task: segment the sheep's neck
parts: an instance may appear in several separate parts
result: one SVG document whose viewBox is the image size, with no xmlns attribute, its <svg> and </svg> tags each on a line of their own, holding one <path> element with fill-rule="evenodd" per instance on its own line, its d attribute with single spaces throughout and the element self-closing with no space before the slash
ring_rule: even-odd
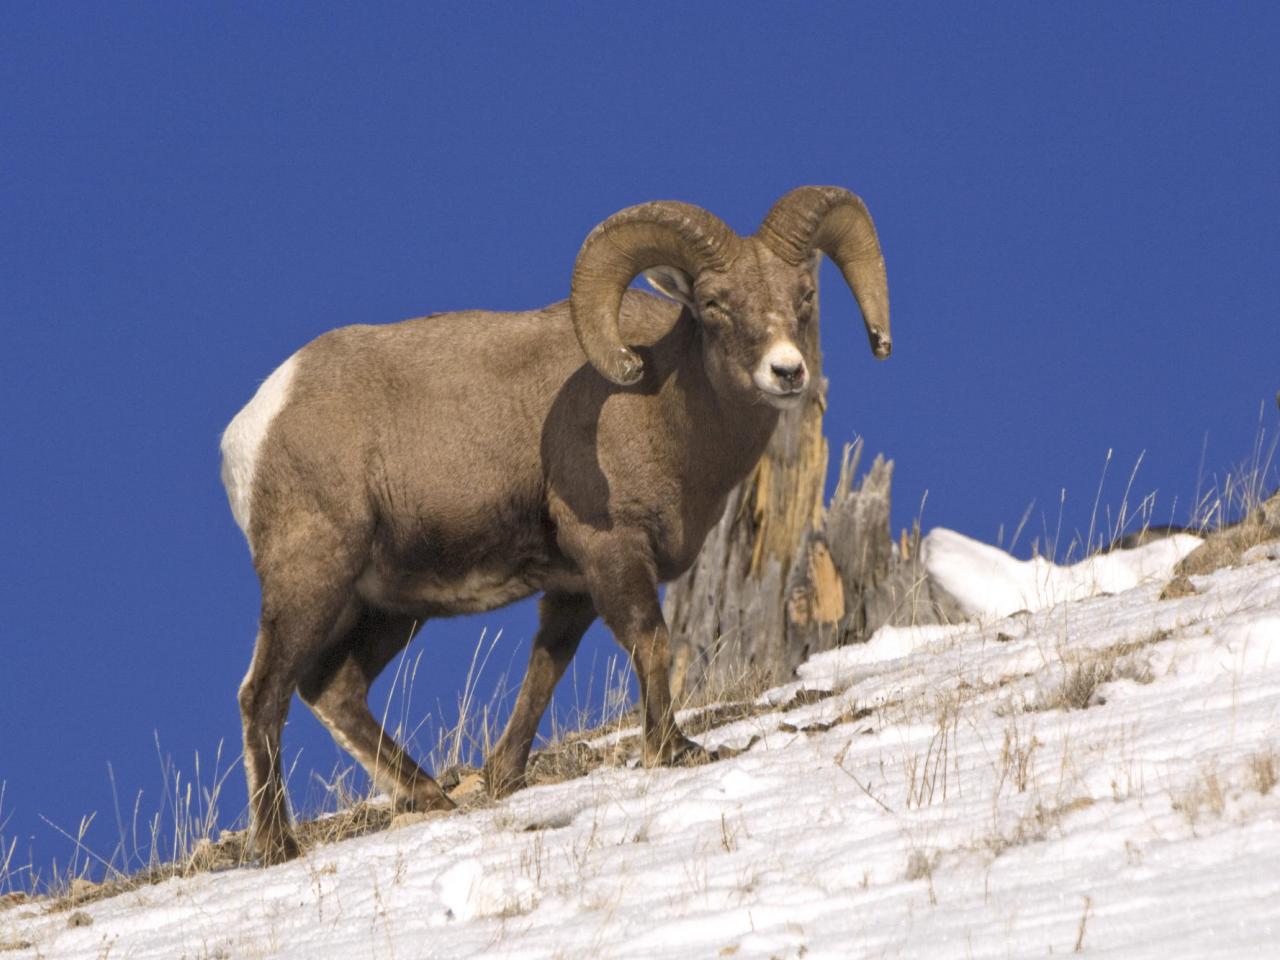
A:
<svg viewBox="0 0 1280 960">
<path fill-rule="evenodd" d="M 685 353 L 668 399 L 678 410 L 670 410 L 670 414 L 685 421 L 691 434 L 690 461 L 704 484 L 710 479 L 717 488 L 716 496 L 723 496 L 749 474 L 765 451 L 779 419 L 780 411 L 758 397 L 724 397 L 714 389 L 706 372 L 701 337 L 694 336 Z"/>
</svg>

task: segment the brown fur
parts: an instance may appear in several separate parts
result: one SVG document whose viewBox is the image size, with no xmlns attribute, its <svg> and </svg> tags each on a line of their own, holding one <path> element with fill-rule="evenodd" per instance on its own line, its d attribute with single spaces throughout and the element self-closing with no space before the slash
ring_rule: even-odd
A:
<svg viewBox="0 0 1280 960">
<path fill-rule="evenodd" d="M 300 351 L 291 391 L 262 443 L 253 480 L 249 538 L 262 588 L 261 626 L 251 667 L 240 692 L 255 848 L 265 863 L 288 859 L 299 852 L 289 826 L 279 760 L 280 731 L 294 689 L 400 806 L 425 810 L 453 806 L 435 781 L 384 733 L 367 706 L 368 686 L 426 619 L 487 610 L 542 591 L 541 624 L 513 716 L 486 764 L 487 783 L 496 796 L 520 787 L 537 725 L 585 630 L 599 614 L 632 658 L 641 688 L 646 763 L 667 763 L 699 749 L 676 728 L 669 690 L 669 637 L 659 608 L 658 585 L 688 569 L 731 490 L 757 462 L 775 426 L 782 398 L 763 395 L 750 376 L 767 349 L 780 339 L 798 346 L 812 369 L 804 332 L 814 281 L 811 264 L 790 265 L 751 238 L 729 269 L 696 276 L 686 307 L 630 290 L 622 301 L 620 333 L 643 361 L 643 376 L 635 385 L 617 386 L 586 363 L 565 302 L 530 313 L 454 313 L 383 326 L 349 326 L 321 336 Z"/>
</svg>

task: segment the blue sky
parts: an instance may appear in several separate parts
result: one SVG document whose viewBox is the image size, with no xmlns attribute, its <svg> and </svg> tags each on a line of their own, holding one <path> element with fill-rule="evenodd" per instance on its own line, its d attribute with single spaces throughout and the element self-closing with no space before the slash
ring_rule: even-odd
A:
<svg viewBox="0 0 1280 960">
<path fill-rule="evenodd" d="M 0 7 L 0 511 L 0 601 L 0 834 L 18 842 L 15 864 L 65 861 L 71 847 L 41 817 L 73 832 L 82 815 L 98 812 L 88 843 L 105 856 L 117 837 L 108 762 L 123 806 L 155 811 L 162 785 L 154 738 L 183 770 L 209 762 L 220 739 L 238 751 L 236 692 L 255 636 L 257 584 L 218 479 L 217 436 L 273 366 L 319 332 L 350 322 L 379 322 L 456 308 L 528 308 L 564 298 L 578 245 L 595 222 L 648 198 L 692 200 L 748 233 L 780 194 L 801 183 L 838 183 L 863 195 L 876 219 L 889 270 L 895 351 L 890 363 L 871 361 L 851 297 L 832 268 L 824 268 L 822 320 L 832 446 L 859 435 L 897 460 L 895 525 L 922 518 L 992 541 L 1035 503 L 1026 535 L 1088 530 L 1097 487 L 1114 511 L 1141 454 L 1130 503 L 1156 491 L 1156 520 L 1184 519 L 1197 491 L 1276 435 L 1280 340 L 1280 16 L 1272 4 L 733 4 L 380 6 L 376 11 L 283 4 L 251 10 L 166 4 L 58 5 L 10 2 Z M 481 629 L 505 631 L 487 669 L 520 671 L 536 617 L 529 603 L 488 615 L 428 625 L 412 650 L 422 653 L 410 713 L 452 709 Z M 343 755 L 298 704 L 285 736 L 299 798 L 312 768 L 328 773 Z M 598 627 L 579 656 L 579 698 L 613 648 Z M 223 818 L 239 813 L 244 790 L 238 769 L 227 782 Z"/>
</svg>

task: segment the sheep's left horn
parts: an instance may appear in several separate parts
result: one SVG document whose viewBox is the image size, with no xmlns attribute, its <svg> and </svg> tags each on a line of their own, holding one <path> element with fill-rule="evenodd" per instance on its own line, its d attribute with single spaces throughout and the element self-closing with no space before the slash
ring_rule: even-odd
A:
<svg viewBox="0 0 1280 960">
<path fill-rule="evenodd" d="M 620 386 L 637 383 L 642 375 L 642 360 L 622 342 L 619 327 L 619 313 L 624 290 L 640 272 L 661 265 L 672 265 L 696 277 L 704 269 L 725 270 L 735 257 L 740 238 L 718 218 L 697 206 L 675 201 L 654 201 L 624 209 L 599 224 L 586 238 L 575 263 L 570 303 L 571 317 L 582 349 L 594 367 L 603 375 Z"/>
<path fill-rule="evenodd" d="M 789 192 L 774 205 L 757 232 L 757 237 L 782 259 L 794 264 L 803 263 L 814 250 L 821 250 L 840 268 L 861 309 L 873 353 L 880 359 L 888 358 L 892 347 L 889 324 L 889 303 L 884 261 L 872 219 L 861 199 L 844 188 L 826 186 L 802 186 Z"/>
</svg>

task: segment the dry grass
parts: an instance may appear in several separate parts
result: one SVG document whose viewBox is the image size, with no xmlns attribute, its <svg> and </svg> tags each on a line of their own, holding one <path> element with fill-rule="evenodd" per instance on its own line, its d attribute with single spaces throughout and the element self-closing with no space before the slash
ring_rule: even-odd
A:
<svg viewBox="0 0 1280 960">
<path fill-rule="evenodd" d="M 756 663 L 734 664 L 732 669 L 721 668 L 720 659 L 724 651 L 717 651 L 716 658 L 706 672 L 702 685 L 685 694 L 676 705 L 678 712 L 697 710 L 733 704 L 750 704 L 760 699 L 766 691 L 785 681 Z"/>
<path fill-rule="evenodd" d="M 1082 710 L 1087 708 L 1094 702 L 1099 687 L 1111 680 L 1114 661 L 1108 656 L 1100 655 L 1083 658 L 1069 667 L 1058 688 L 1054 705 L 1069 710 Z"/>
<path fill-rule="evenodd" d="M 1025 793 L 1032 780 L 1033 761 L 1036 751 L 1044 744 L 1035 736 L 1034 723 L 1028 728 L 1020 724 L 1015 715 L 1003 732 L 1001 751 L 996 767 L 997 773 L 996 796 L 1000 794 L 1006 784 L 1011 784 L 1017 793 Z"/>
<path fill-rule="evenodd" d="M 590 772 L 603 766 L 614 766 L 619 765 L 641 748 L 639 735 L 620 739 L 610 747 L 594 747 L 587 742 L 590 733 L 585 730 L 580 736 L 538 751 L 531 756 L 526 775 L 528 786 L 559 783 L 587 776 Z"/>
<path fill-rule="evenodd" d="M 1169 630 L 1159 630 L 1137 640 L 1127 641 L 1102 649 L 1070 654 L 1065 657 L 1058 683 L 1041 691 L 1038 697 L 1026 706 L 1026 710 L 1034 712 L 1056 710 L 1082 710 L 1105 703 L 1099 692 L 1102 685 L 1119 680 L 1127 680 L 1144 685 L 1153 682 L 1154 678 L 1149 657 L 1144 651 L 1153 644 L 1162 642 L 1173 635 Z"/>
<path fill-rule="evenodd" d="M 1037 801 L 1006 830 L 997 830 L 985 838 L 982 845 L 994 857 L 999 857 L 1010 849 L 1032 843 L 1041 842 L 1050 838 L 1068 814 L 1092 806 L 1095 801 L 1088 796 L 1080 796 L 1062 803 L 1050 804 Z"/>
<path fill-rule="evenodd" d="M 914 847 L 908 855 L 904 876 L 907 881 L 912 882 L 925 879 L 930 904 L 936 907 L 938 903 L 933 878 L 934 870 L 940 857 L 936 851 L 928 852 Z"/>
<path fill-rule="evenodd" d="M 0 841 L 0 890 L 7 891 L 0 905 L 36 900 L 48 902 L 50 909 L 64 909 L 146 885 L 208 869 L 205 864 L 220 822 L 220 800 L 226 779 L 239 768 L 238 758 L 226 758 L 220 744 L 209 766 L 196 754 L 191 776 L 184 774 L 169 756 L 164 754 L 157 738 L 156 749 L 161 769 L 160 808 L 148 817 L 141 810 L 141 791 L 127 815 L 117 799 L 113 809 L 118 837 L 113 848 L 104 855 L 90 848 L 87 838 L 97 815 L 83 817 L 73 832 L 45 819 L 46 825 L 69 842 L 72 852 L 65 862 L 54 861 L 46 870 L 15 863 L 16 843 Z M 115 795 L 114 774 L 107 766 Z"/>
<path fill-rule="evenodd" d="M 1192 514 L 1194 525 L 1204 528 L 1219 527 L 1250 515 L 1267 499 L 1267 491 L 1275 488 L 1277 479 L 1275 461 L 1280 434 L 1268 441 L 1265 423 L 1269 403 L 1260 403 L 1258 422 L 1252 447 L 1248 455 L 1225 471 L 1221 477 L 1212 476 L 1206 487 L 1203 481 L 1199 482 Z"/>
<path fill-rule="evenodd" d="M 1253 789 L 1263 796 L 1267 796 L 1276 785 L 1280 776 L 1280 759 L 1274 749 L 1268 749 L 1250 755 L 1246 760 L 1249 779 Z"/>
<path fill-rule="evenodd" d="M 1280 756 L 1273 747 L 1269 747 L 1245 756 L 1242 762 L 1233 763 L 1223 772 L 1217 762 L 1208 762 L 1191 781 L 1180 788 L 1171 791 L 1171 807 L 1182 814 L 1194 829 L 1205 817 L 1222 817 L 1230 800 L 1238 800 L 1244 791 L 1251 791 L 1263 796 L 1270 794 L 1280 780 Z"/>
<path fill-rule="evenodd" d="M 163 783 L 161 810 L 144 818 L 138 800 L 127 814 L 116 810 L 119 841 L 106 857 L 89 849 L 85 839 L 94 818 L 86 817 L 73 832 L 52 826 L 72 844 L 70 862 L 41 874 L 14 866 L 16 842 L 0 840 L 0 906 L 36 901 L 49 911 L 64 911 L 170 879 L 240 867 L 251 861 L 243 809 L 230 828 L 222 828 L 221 794 L 228 777 L 239 771 L 240 757 L 225 757 L 220 746 L 210 768 L 196 755 L 193 776 L 187 777 L 169 757 L 161 755 Z M 457 703 L 457 720 L 439 725 L 431 748 L 422 752 L 416 738 L 425 721 L 410 725 L 412 692 L 421 656 L 401 656 L 380 721 L 411 752 L 427 753 L 429 768 L 443 771 L 437 778 L 465 810 L 491 803 L 485 791 L 472 789 L 480 771 L 474 762 L 489 753 L 509 698 L 503 680 L 490 700 L 481 703 L 477 695 L 480 680 L 498 637 L 489 641 L 482 636 Z M 614 660 L 609 665 L 600 708 L 584 708 L 578 703 L 566 716 L 552 712 L 552 736 L 531 754 L 527 775 L 530 786 L 580 779 L 601 766 L 623 765 L 640 753 L 640 713 L 630 701 L 630 669 Z M 293 829 L 304 851 L 394 827 L 398 812 L 375 792 L 362 772 L 350 764 L 336 768 L 328 778 L 313 776 Z M 748 668 L 687 701 L 681 727 L 690 736 L 769 712 L 788 710 L 832 696 L 831 691 L 801 691 L 783 706 L 770 706 L 760 698 L 771 682 L 763 673 Z M 727 825 L 724 842 L 733 842 Z M 599 742 L 623 732 L 604 746 Z M 588 690 L 587 703 L 598 699 Z"/>
<path fill-rule="evenodd" d="M 211 765 L 195 754 L 190 777 L 162 750 L 157 738 L 156 748 L 161 770 L 160 808 L 148 816 L 141 810 L 141 791 L 130 810 L 116 800 L 113 811 L 118 837 L 112 850 L 102 855 L 86 842 L 96 815 L 84 817 L 73 832 L 46 820 L 46 824 L 71 844 L 71 857 L 44 870 L 15 863 L 16 842 L 0 840 L 0 890 L 10 902 L 38 900 L 51 910 L 64 910 L 177 877 L 241 866 L 250 860 L 242 809 L 228 829 L 221 811 L 223 788 L 228 778 L 240 772 L 240 756 L 227 757 L 220 743 Z M 388 828 L 396 814 L 392 807 L 375 796 L 363 773 L 348 765 L 336 769 L 330 778 L 313 777 L 294 830 L 304 850 Z M 498 638 L 486 643 L 483 634 L 460 696 L 457 723 L 442 726 L 429 753 L 439 770 L 446 765 L 440 761 L 469 756 L 491 744 L 506 686 L 500 682 L 492 701 L 478 705 L 476 692 L 484 666 Z M 407 724 L 419 656 L 400 658 L 381 718 L 383 726 L 414 751 L 416 730 Z M 291 779 L 296 761 L 285 768 L 286 783 Z M 0 812 L 3 808 L 3 791 L 0 787 Z"/>
<path fill-rule="evenodd" d="M 506 674 L 499 675 L 492 697 L 484 703 L 479 700 L 479 687 L 487 666 L 501 638 L 501 630 L 486 641 L 486 632 L 482 631 L 456 703 L 456 719 L 450 725 L 443 716 L 438 718 L 435 741 L 426 752 L 428 769 L 443 770 L 470 763 L 488 754 L 499 733 L 499 721 L 509 698 Z M 402 669 L 408 662 L 406 655 L 402 655 L 382 719 L 383 727 L 412 753 L 417 753 L 417 733 L 425 719 L 411 729 L 408 725 L 413 687 L 421 651 L 413 659 L 411 669 Z M 398 702 L 400 718 L 394 728 L 387 723 L 387 714 L 393 701 Z"/>
<path fill-rule="evenodd" d="M 1108 449 L 1097 487 L 1087 530 L 1064 531 L 1066 491 L 1061 492 L 1056 521 L 1041 511 L 1039 533 L 1030 540 L 1030 554 L 1058 563 L 1066 563 L 1122 546 L 1137 546 L 1182 530 L 1203 537 L 1253 515 L 1280 483 L 1276 457 L 1280 434 L 1269 439 L 1267 425 L 1271 401 L 1260 401 L 1255 437 L 1248 455 L 1219 474 L 1206 476 L 1202 465 L 1189 510 L 1179 510 L 1176 498 L 1168 507 L 1157 507 L 1156 493 L 1146 494 L 1134 504 L 1135 487 L 1145 454 L 1137 456 L 1116 506 L 1103 503 L 1114 452 Z M 1035 511 L 1035 502 L 1027 507 L 1006 546 L 1003 525 L 997 535 L 997 546 L 1012 553 Z M 1234 562 L 1241 551 L 1262 541 L 1255 539 L 1247 543 L 1243 539 L 1229 551 L 1227 562 Z M 1184 572 L 1199 574 L 1198 562 Z M 1201 559 L 1207 564 L 1211 556 L 1208 551 Z"/>
<path fill-rule="evenodd" d="M 1255 546 L 1280 539 L 1280 491 L 1277 487 L 1277 472 L 1274 465 L 1279 436 L 1267 443 L 1261 409 L 1258 428 L 1250 455 L 1226 474 L 1222 481 L 1215 480 L 1203 495 L 1198 494 L 1194 514 L 1200 521 L 1201 528 L 1207 530 L 1205 542 L 1181 561 L 1175 572 L 1181 575 L 1207 574 L 1223 567 L 1238 565 L 1246 551 Z"/>
<path fill-rule="evenodd" d="M 1083 897 L 1083 908 L 1077 930 L 1077 935 L 1072 952 L 1076 954 L 1082 953 L 1083 949 L 1088 920 L 1092 906 L 1092 899 L 1087 895 Z"/>
<path fill-rule="evenodd" d="M 1205 769 L 1185 787 L 1172 793 L 1172 808 L 1184 816 L 1193 828 L 1208 814 L 1218 818 L 1223 814 L 1226 804 L 1226 795 L 1222 780 L 1216 767 L 1211 765 Z"/>
<path fill-rule="evenodd" d="M 941 691 L 931 698 L 934 732 L 923 754 L 913 753 L 903 756 L 903 767 L 905 786 L 905 805 L 908 810 L 932 805 L 936 800 L 945 802 L 953 776 L 949 765 L 955 746 L 963 700 L 963 691 L 959 689 Z"/>
</svg>

